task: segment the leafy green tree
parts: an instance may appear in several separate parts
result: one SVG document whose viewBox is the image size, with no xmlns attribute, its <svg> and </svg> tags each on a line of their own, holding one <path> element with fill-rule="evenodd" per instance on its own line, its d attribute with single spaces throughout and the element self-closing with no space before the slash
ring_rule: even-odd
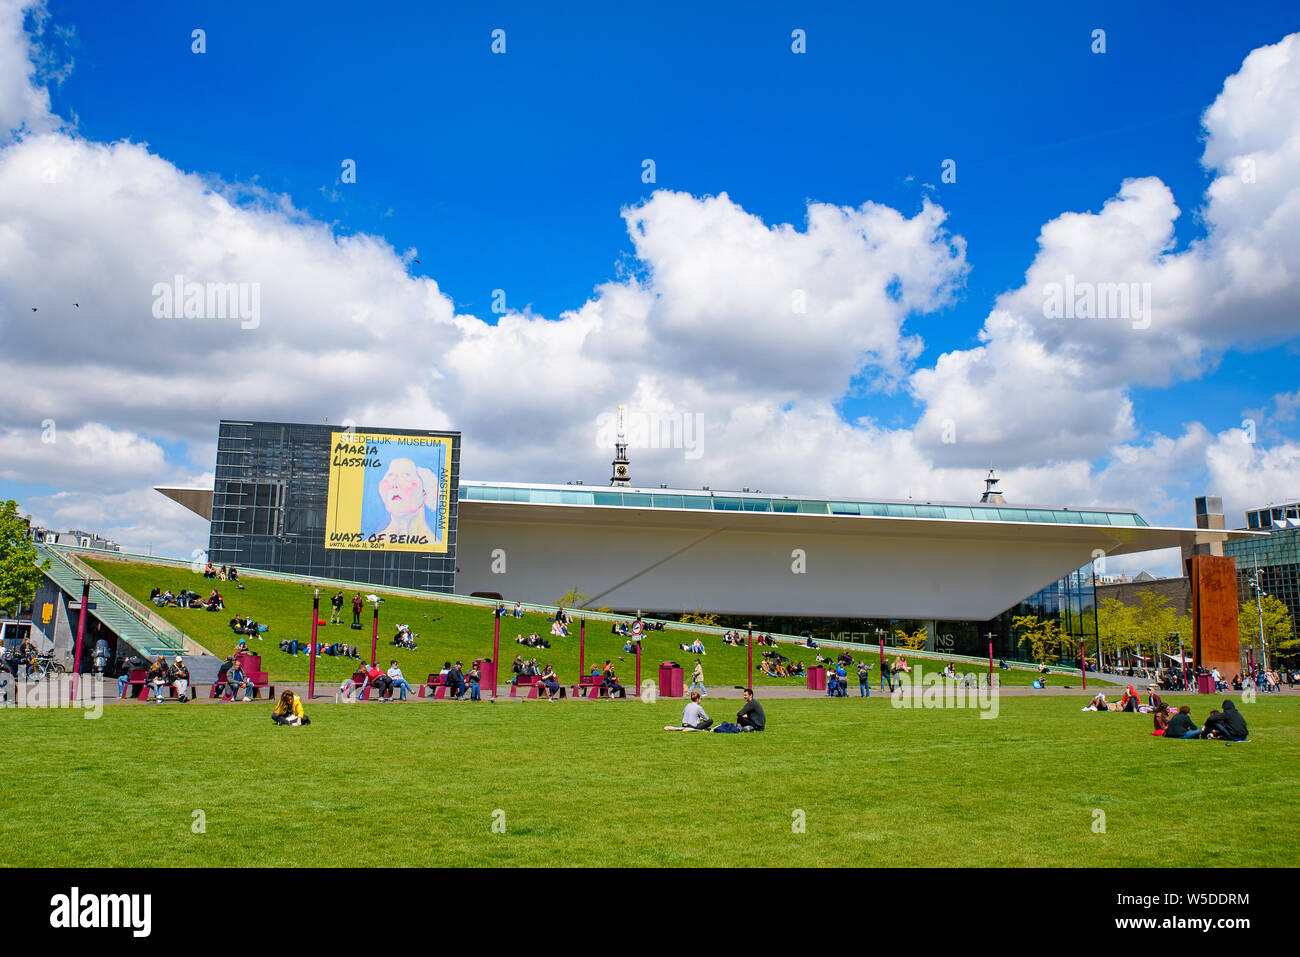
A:
<svg viewBox="0 0 1300 957">
<path fill-rule="evenodd" d="M 684 623 L 690 623 L 708 626 L 716 626 L 718 623 L 718 615 L 710 613 L 704 613 L 701 606 L 697 606 L 697 609 L 693 612 L 686 612 L 681 615 L 680 621 Z"/>
<path fill-rule="evenodd" d="M 1264 633 L 1269 653 L 1268 659 L 1270 666 L 1295 659 L 1300 645 L 1295 636 L 1292 616 L 1287 606 L 1272 594 L 1262 595 L 1258 607 L 1253 599 L 1240 605 L 1238 618 L 1240 643 L 1243 652 L 1254 650 L 1256 663 L 1262 662 L 1260 644 L 1260 613 L 1262 608 Z"/>
<path fill-rule="evenodd" d="M 928 639 L 928 634 L 927 630 L 924 626 L 920 626 L 914 631 L 910 633 L 905 630 L 901 629 L 897 632 L 898 638 L 898 645 L 909 650 L 924 650 Z"/>
<path fill-rule="evenodd" d="M 556 600 L 556 604 L 567 609 L 582 608 L 589 599 L 589 596 L 578 591 L 578 587 L 576 584 L 573 588 Z"/>
<path fill-rule="evenodd" d="M 1059 659 L 1062 640 L 1060 620 L 1055 618 L 1043 619 L 1035 615 L 1015 616 L 1012 621 L 1013 633 L 1019 633 L 1018 647 L 1028 646 L 1031 659 L 1042 664 L 1055 664 Z"/>
<path fill-rule="evenodd" d="M 49 562 L 38 563 L 36 550 L 29 538 L 26 524 L 19 515 L 17 502 L 8 499 L 0 508 L 0 607 L 16 612 L 19 606 L 29 604 L 33 601 L 36 589 L 42 578 L 42 571 L 49 566 Z"/>
</svg>

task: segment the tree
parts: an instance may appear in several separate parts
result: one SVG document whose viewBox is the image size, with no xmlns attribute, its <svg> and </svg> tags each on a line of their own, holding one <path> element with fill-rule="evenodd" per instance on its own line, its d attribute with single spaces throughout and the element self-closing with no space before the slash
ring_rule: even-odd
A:
<svg viewBox="0 0 1300 957">
<path fill-rule="evenodd" d="M 1058 660 L 1062 639 L 1059 618 L 1042 619 L 1034 615 L 1014 616 L 1012 623 L 1013 632 L 1020 632 L 1018 647 L 1029 646 L 1031 658 L 1041 664 L 1053 664 Z"/>
<path fill-rule="evenodd" d="M 927 630 L 924 626 L 920 626 L 913 632 L 909 634 L 906 630 L 900 629 L 897 634 L 899 639 L 898 644 L 905 649 L 915 651 L 924 649 L 928 640 L 928 634 Z"/>
<path fill-rule="evenodd" d="M 1241 604 L 1238 617 L 1240 646 L 1243 652 L 1254 650 L 1256 665 L 1262 665 L 1260 645 L 1260 613 L 1262 609 L 1264 634 L 1269 654 L 1268 659 L 1271 668 L 1280 660 L 1287 661 L 1295 657 L 1300 644 L 1295 637 L 1292 616 L 1287 606 L 1272 594 L 1263 594 L 1258 605 L 1252 600 Z"/>
<path fill-rule="evenodd" d="M 20 605 L 28 605 L 34 600 L 36 588 L 42 579 L 42 571 L 49 567 L 49 562 L 38 563 L 36 549 L 28 537 L 27 525 L 19 516 L 17 502 L 8 499 L 0 508 L 0 608 L 8 609 L 16 613 Z"/>
<path fill-rule="evenodd" d="M 683 613 L 679 620 L 684 623 L 690 623 L 708 626 L 716 626 L 718 623 L 718 615 L 711 613 L 704 613 L 701 606 L 697 606 L 696 611 Z"/>
<path fill-rule="evenodd" d="M 559 598 L 556 602 L 557 605 L 566 608 L 580 608 L 589 600 L 589 596 L 578 591 L 578 587 L 576 584 L 573 588 Z"/>
</svg>

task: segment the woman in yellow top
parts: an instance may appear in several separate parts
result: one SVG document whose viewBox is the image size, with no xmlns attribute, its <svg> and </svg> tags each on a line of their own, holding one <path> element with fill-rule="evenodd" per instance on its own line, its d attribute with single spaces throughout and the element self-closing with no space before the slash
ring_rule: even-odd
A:
<svg viewBox="0 0 1300 957">
<path fill-rule="evenodd" d="M 311 724 L 310 720 L 306 715 L 300 698 L 294 691 L 286 690 L 281 695 L 271 717 L 275 724 L 298 726 Z"/>
</svg>

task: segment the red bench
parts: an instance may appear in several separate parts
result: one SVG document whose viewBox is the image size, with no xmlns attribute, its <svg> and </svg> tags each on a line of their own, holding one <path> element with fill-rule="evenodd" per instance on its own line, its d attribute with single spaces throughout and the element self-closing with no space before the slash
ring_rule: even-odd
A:
<svg viewBox="0 0 1300 957">
<path fill-rule="evenodd" d="M 599 697 L 601 689 L 603 686 L 603 678 L 599 675 L 584 675 L 580 679 L 578 684 L 573 686 L 572 691 L 572 696 L 577 697 L 594 698 Z"/>
<path fill-rule="evenodd" d="M 541 680 L 541 676 L 529 676 L 529 694 L 526 696 L 530 699 L 535 699 L 539 698 L 539 691 L 545 687 Z M 563 684 L 559 684 L 558 696 L 562 698 L 567 697 L 567 692 L 566 688 Z M 511 695 L 513 698 L 515 688 L 512 686 Z M 520 684 L 524 683 L 524 678 L 520 677 Z"/>
<path fill-rule="evenodd" d="M 418 696 L 422 698 L 426 696 L 426 691 L 432 690 L 434 699 L 444 699 L 446 695 L 447 687 L 445 680 L 445 676 L 440 674 L 429 674 L 428 678 L 425 684 L 418 689 Z"/>
<path fill-rule="evenodd" d="M 269 681 L 269 677 L 266 672 L 245 670 L 245 678 L 252 686 L 252 698 L 261 697 L 264 691 L 266 698 L 270 699 L 275 697 L 275 687 Z M 230 689 L 225 681 L 220 680 L 211 684 L 209 694 L 209 698 L 225 698 Z"/>
<path fill-rule="evenodd" d="M 531 698 L 536 698 L 535 683 L 539 681 L 539 676 L 531 675 L 519 675 L 511 685 L 509 697 L 513 698 L 517 696 L 516 692 L 519 687 L 526 687 L 531 689 L 531 693 L 527 696 Z"/>
<path fill-rule="evenodd" d="M 147 670 L 139 669 L 133 669 L 130 673 L 128 683 L 124 688 L 121 697 L 135 696 L 139 700 L 147 700 Z M 139 684 L 139 692 L 135 691 Z"/>
</svg>

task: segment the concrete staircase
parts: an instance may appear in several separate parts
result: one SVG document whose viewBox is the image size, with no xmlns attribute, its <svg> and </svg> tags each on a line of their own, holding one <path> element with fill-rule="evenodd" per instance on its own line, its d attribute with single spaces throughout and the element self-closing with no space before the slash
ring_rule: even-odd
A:
<svg viewBox="0 0 1300 957">
<path fill-rule="evenodd" d="M 38 542 L 35 546 L 40 560 L 50 562 L 43 573 L 66 593 L 80 600 L 86 578 L 93 579 L 90 592 L 90 613 L 147 661 L 161 654 L 170 658 L 177 654 L 215 660 L 205 648 L 117 586 L 109 582 L 74 555 Z M 195 665 L 187 659 L 187 664 L 193 673 Z"/>
</svg>

